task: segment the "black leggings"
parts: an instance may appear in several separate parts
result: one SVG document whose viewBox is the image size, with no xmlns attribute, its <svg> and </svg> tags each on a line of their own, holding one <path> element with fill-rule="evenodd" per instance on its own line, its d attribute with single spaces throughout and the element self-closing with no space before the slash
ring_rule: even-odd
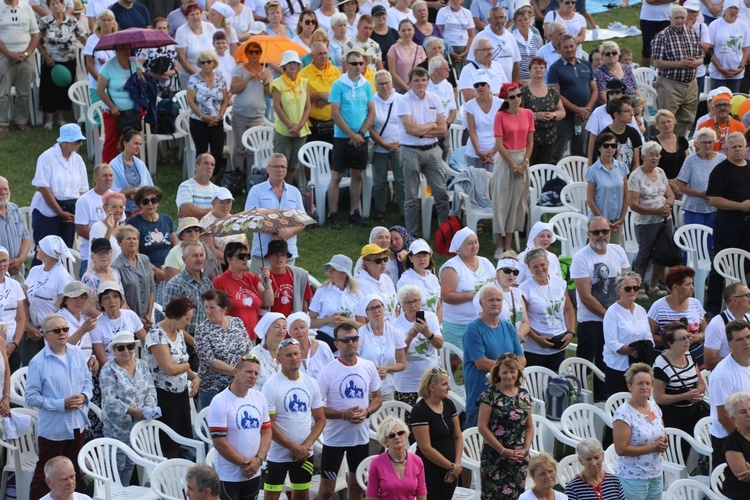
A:
<svg viewBox="0 0 750 500">
<path fill-rule="evenodd" d="M 205 122 L 191 118 L 189 123 L 190 125 L 190 133 L 195 145 L 196 156 L 210 151 L 215 160 L 216 164 L 215 173 L 222 172 L 224 164 L 223 155 L 225 139 L 225 134 L 222 122 L 214 126 L 210 126 Z"/>
</svg>

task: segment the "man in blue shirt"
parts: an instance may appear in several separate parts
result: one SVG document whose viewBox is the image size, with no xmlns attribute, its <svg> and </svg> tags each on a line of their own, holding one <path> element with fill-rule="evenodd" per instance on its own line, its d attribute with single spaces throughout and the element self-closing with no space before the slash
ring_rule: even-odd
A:
<svg viewBox="0 0 750 500">
<path fill-rule="evenodd" d="M 463 428 L 476 427 L 479 409 L 476 402 L 488 383 L 486 377 L 499 355 L 512 352 L 517 356 L 522 367 L 526 367 L 526 359 L 516 330 L 512 324 L 499 318 L 503 303 L 503 291 L 493 284 L 486 284 L 479 291 L 479 301 L 482 311 L 478 318 L 469 323 L 465 330 L 463 342 L 464 350 L 463 366 L 466 395 L 466 420 Z"/>
<path fill-rule="evenodd" d="M 151 18 L 147 8 L 144 4 L 137 3 L 133 0 L 119 0 L 108 8 L 114 13 L 119 29 L 120 30 L 131 28 L 140 28 L 151 29 Z"/>
<path fill-rule="evenodd" d="M 367 227 L 371 224 L 362 218 L 358 209 L 361 195 L 363 173 L 368 164 L 368 131 L 375 119 L 375 110 L 372 88 L 368 80 L 363 77 L 366 62 L 363 48 L 355 47 L 346 54 L 346 71 L 332 86 L 329 95 L 329 101 L 331 105 L 331 115 L 334 122 L 334 137 L 331 170 L 332 176 L 327 192 L 329 211 L 327 218 L 327 225 L 333 229 L 341 229 L 338 219 L 337 210 L 340 183 L 346 169 L 350 169 L 350 207 L 349 222 L 353 225 Z"/>
</svg>

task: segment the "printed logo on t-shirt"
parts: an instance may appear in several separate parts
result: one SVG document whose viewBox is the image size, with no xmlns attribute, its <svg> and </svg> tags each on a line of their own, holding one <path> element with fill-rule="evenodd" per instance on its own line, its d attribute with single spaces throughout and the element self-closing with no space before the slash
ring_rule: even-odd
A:
<svg viewBox="0 0 750 500">
<path fill-rule="evenodd" d="M 367 385 L 363 377 L 358 374 L 351 374 L 346 376 L 340 384 L 339 388 L 340 396 L 346 399 L 361 399 L 365 397 L 364 389 Z"/>
<path fill-rule="evenodd" d="M 615 279 L 606 263 L 599 262 L 594 264 L 591 282 L 592 283 L 591 292 L 593 297 L 606 308 L 610 307 L 617 299 L 617 296 L 614 285 Z"/>
<path fill-rule="evenodd" d="M 305 413 L 309 411 L 310 405 L 310 398 L 307 392 L 299 388 L 291 388 L 286 394 L 284 398 L 284 407 L 290 412 L 296 412 Z"/>
<path fill-rule="evenodd" d="M 249 404 L 243 404 L 237 409 L 236 418 L 236 424 L 238 429 L 259 429 L 261 425 L 261 412 L 255 405 Z"/>
<path fill-rule="evenodd" d="M 148 246 L 162 244 L 167 243 L 166 236 L 162 232 L 157 229 L 155 229 L 147 233 L 145 239 L 145 245 L 143 246 Z"/>
</svg>

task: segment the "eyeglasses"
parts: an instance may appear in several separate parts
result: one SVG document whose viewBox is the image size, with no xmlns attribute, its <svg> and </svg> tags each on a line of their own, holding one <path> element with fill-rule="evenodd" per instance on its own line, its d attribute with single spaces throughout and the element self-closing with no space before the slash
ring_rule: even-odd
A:
<svg viewBox="0 0 750 500">
<path fill-rule="evenodd" d="M 119 352 L 122 352 L 126 350 L 133 351 L 135 348 L 135 343 L 129 343 L 131 344 L 121 345 L 116 345 L 114 349 Z"/>
<path fill-rule="evenodd" d="M 110 249 L 104 249 L 96 252 L 93 252 L 97 255 L 103 256 L 112 254 L 112 250 Z"/>
<path fill-rule="evenodd" d="M 286 169 L 288 168 L 287 165 L 270 165 L 266 168 L 284 169 Z"/>
<path fill-rule="evenodd" d="M 45 333 L 52 333 L 57 334 L 64 333 L 68 333 L 70 329 L 69 327 L 60 327 L 52 329 L 51 329 L 44 332 Z"/>
<path fill-rule="evenodd" d="M 251 255 L 248 253 L 238 253 L 233 256 L 241 260 L 247 260 L 251 258 Z"/>
<path fill-rule="evenodd" d="M 611 230 L 609 229 L 598 229 L 594 230 L 590 230 L 587 232 L 589 232 L 595 236 L 603 235 L 607 235 L 610 234 Z"/>
<path fill-rule="evenodd" d="M 626 286 L 622 287 L 625 292 L 629 293 L 634 292 L 638 292 L 641 288 L 641 287 L 637 285 L 635 286 Z"/>
<path fill-rule="evenodd" d="M 689 341 L 690 337 L 688 334 L 687 336 L 677 337 L 674 338 L 674 341 L 680 342 L 685 341 Z"/>
<path fill-rule="evenodd" d="M 604 51 L 603 56 L 609 57 L 611 56 L 615 56 L 619 55 L 619 53 L 615 51 L 611 51 L 613 52 L 605 52 Z"/>
<path fill-rule="evenodd" d="M 602 148 L 609 149 L 616 149 L 617 147 L 617 143 L 605 143 L 601 145 Z"/>
<path fill-rule="evenodd" d="M 514 95 L 509 95 L 507 96 L 507 100 L 514 100 L 520 97 L 520 94 L 512 94 Z"/>
<path fill-rule="evenodd" d="M 289 338 L 282 341 L 280 343 L 278 347 L 277 351 L 279 351 L 283 348 L 289 345 L 299 346 L 300 345 L 298 341 L 297 340 L 293 338 Z"/>
<path fill-rule="evenodd" d="M 351 62 L 347 61 L 348 66 L 349 65 L 356 66 L 361 66 L 365 64 L 363 61 L 357 61 Z"/>
<path fill-rule="evenodd" d="M 502 361 L 506 359 L 517 359 L 517 355 L 515 353 L 509 352 L 507 353 L 501 354 L 501 355 L 497 357 L 497 361 Z"/>
<path fill-rule="evenodd" d="M 750 298 L 750 293 L 745 294 L 735 295 L 734 298 Z"/>
<path fill-rule="evenodd" d="M 406 431 L 405 430 L 401 430 L 396 432 L 386 435 L 387 440 L 388 439 L 395 439 L 398 435 L 398 437 L 402 437 L 406 435 Z"/>
<path fill-rule="evenodd" d="M 391 83 L 390 79 L 389 81 L 377 82 L 376 83 L 377 86 L 383 86 L 390 85 Z"/>
<path fill-rule="evenodd" d="M 572 5 L 576 3 L 573 1 L 565 1 L 560 3 L 565 4 Z"/>
<path fill-rule="evenodd" d="M 337 339 L 337 341 L 347 344 L 353 342 L 357 342 L 360 338 L 357 334 L 356 336 L 346 337 L 342 337 L 344 338 Z"/>
<path fill-rule="evenodd" d="M 209 64 L 213 63 L 213 60 L 201 60 L 197 62 L 199 63 L 197 64 L 202 65 Z"/>
<path fill-rule="evenodd" d="M 366 308 L 366 312 L 376 312 L 381 310 L 385 308 L 384 307 L 381 303 L 381 305 L 379 305 L 368 307 Z"/>
<path fill-rule="evenodd" d="M 414 300 L 406 301 L 402 304 L 405 306 L 411 306 L 419 304 L 421 304 L 421 299 L 412 299 Z"/>
<path fill-rule="evenodd" d="M 482 87 L 484 87 L 488 85 L 486 82 L 476 82 L 478 83 L 474 83 L 473 86 L 476 89 Z"/>
<path fill-rule="evenodd" d="M 717 103 L 712 105 L 715 107 L 722 108 L 727 108 L 731 106 L 731 104 L 729 103 Z"/>
<path fill-rule="evenodd" d="M 706 146 L 708 145 L 712 145 L 717 141 L 713 140 L 707 140 L 703 141 L 699 141 L 698 144 Z"/>
<path fill-rule="evenodd" d="M 514 276 L 518 276 L 520 272 L 518 269 L 508 268 L 501 268 L 501 271 L 506 274 L 508 275 L 513 274 Z"/>
<path fill-rule="evenodd" d="M 261 52 L 263 51 L 255 49 L 257 50 L 248 50 L 247 49 L 246 54 L 251 55 L 259 55 L 263 53 Z"/>
<path fill-rule="evenodd" d="M 153 197 L 151 198 L 142 198 L 141 202 L 139 203 L 142 205 L 147 205 L 152 204 L 157 205 L 160 201 L 161 200 L 157 197 Z"/>
<path fill-rule="evenodd" d="M 305 25 L 318 25 L 318 22 L 315 20 L 308 19 L 303 21 Z"/>
</svg>

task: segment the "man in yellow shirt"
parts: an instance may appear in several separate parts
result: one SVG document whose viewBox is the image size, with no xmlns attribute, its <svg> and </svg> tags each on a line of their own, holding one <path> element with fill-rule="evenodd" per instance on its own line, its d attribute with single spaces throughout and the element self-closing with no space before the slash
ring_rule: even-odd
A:
<svg viewBox="0 0 750 500">
<path fill-rule="evenodd" d="M 332 85 L 341 75 L 340 70 L 328 60 L 328 46 L 319 40 L 312 45 L 312 63 L 300 70 L 300 76 L 308 79 L 311 104 L 310 112 L 311 134 L 308 141 L 323 141 L 333 143 L 333 121 L 331 117 L 331 107 L 328 101 L 328 95 Z"/>
</svg>

